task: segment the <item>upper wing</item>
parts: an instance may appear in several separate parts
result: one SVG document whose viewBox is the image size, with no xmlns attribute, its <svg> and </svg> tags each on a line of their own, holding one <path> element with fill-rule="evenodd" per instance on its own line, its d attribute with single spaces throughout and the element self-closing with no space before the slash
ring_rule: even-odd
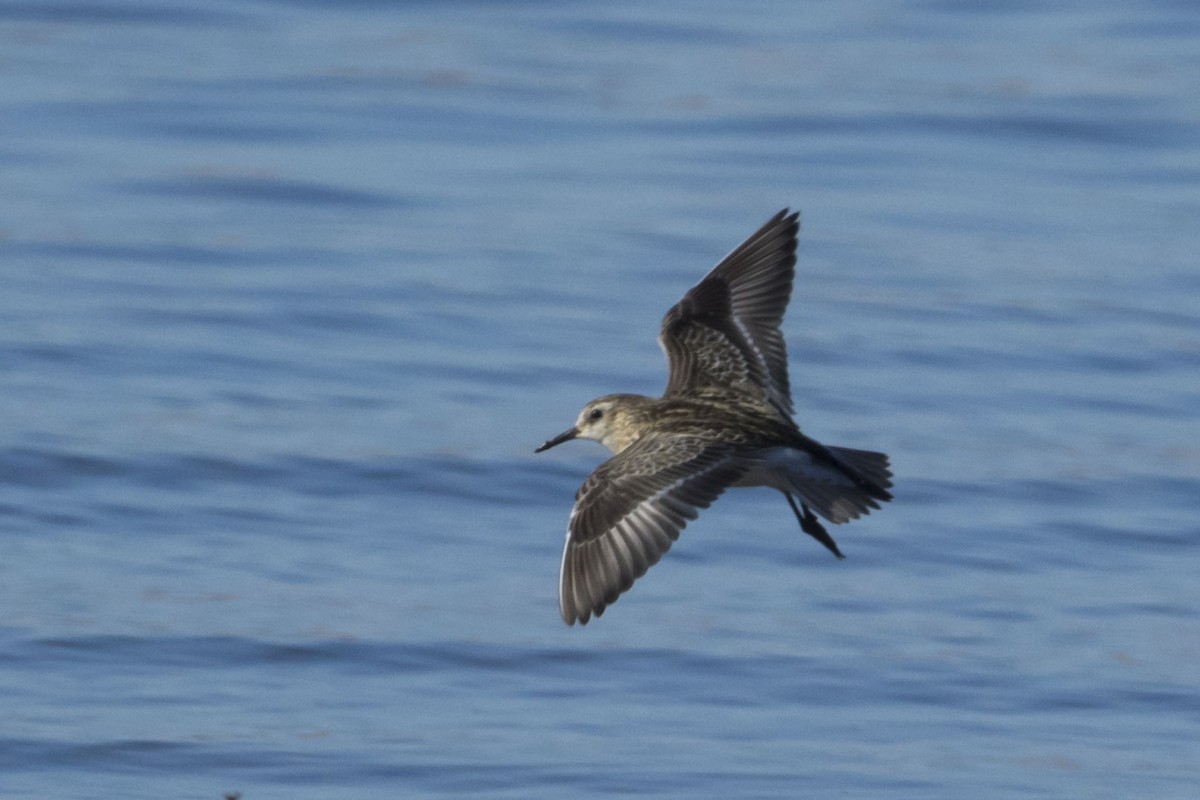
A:
<svg viewBox="0 0 1200 800">
<path fill-rule="evenodd" d="M 649 435 L 598 467 L 581 486 L 570 518 L 561 567 L 559 596 L 560 612 L 565 623 L 587 623 L 593 613 L 598 616 L 668 551 L 682 529 L 746 471 L 731 446 L 690 437 Z"/>
<path fill-rule="evenodd" d="M 669 377 L 664 397 L 702 386 L 738 387 L 752 391 L 790 417 L 792 409 L 785 343 L 779 327 L 790 298 L 793 283 L 799 225 L 797 214 L 784 209 L 732 252 L 665 314 L 659 340 L 669 360 Z"/>
</svg>

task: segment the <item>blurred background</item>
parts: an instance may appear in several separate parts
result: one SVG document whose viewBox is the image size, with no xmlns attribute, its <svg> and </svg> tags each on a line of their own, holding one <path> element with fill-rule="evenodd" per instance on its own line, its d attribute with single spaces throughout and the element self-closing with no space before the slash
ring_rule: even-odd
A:
<svg viewBox="0 0 1200 800">
<path fill-rule="evenodd" d="M 987 797 L 1192 798 L 1200 781 L 1200 449 L 1195 420 L 1200 403 L 1200 8 L 1185 0 L 1029 2 L 414 2 L 286 0 L 0 0 L 0 791 L 6 798 L 435 797 Z M 608 452 L 589 442 L 532 454 L 599 393 L 661 391 L 666 363 L 655 341 L 662 314 L 724 254 L 784 205 L 803 211 L 797 284 L 786 325 L 798 422 L 825 443 L 889 451 L 896 474 L 895 503 L 833 534 L 849 558 L 839 564 L 800 531 L 779 494 L 759 489 L 726 495 L 628 595 L 585 629 L 563 627 L 555 605 L 558 560 L 574 490 Z"/>
</svg>

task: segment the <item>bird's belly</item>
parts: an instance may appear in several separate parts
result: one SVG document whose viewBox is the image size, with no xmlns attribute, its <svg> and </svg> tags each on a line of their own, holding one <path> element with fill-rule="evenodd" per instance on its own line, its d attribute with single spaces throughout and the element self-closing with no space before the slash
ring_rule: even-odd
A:
<svg viewBox="0 0 1200 800">
<path fill-rule="evenodd" d="M 743 487 L 765 486 L 786 492 L 803 492 L 803 487 L 810 482 L 817 482 L 849 486 L 854 485 L 841 471 L 829 465 L 815 462 L 809 453 L 790 447 L 776 447 L 759 451 L 752 459 L 750 469 L 732 486 Z"/>
</svg>

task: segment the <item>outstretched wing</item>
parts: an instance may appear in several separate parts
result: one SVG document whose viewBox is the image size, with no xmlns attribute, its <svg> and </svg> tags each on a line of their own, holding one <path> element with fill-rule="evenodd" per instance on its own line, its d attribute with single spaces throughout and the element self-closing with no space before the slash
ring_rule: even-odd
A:
<svg viewBox="0 0 1200 800">
<path fill-rule="evenodd" d="M 559 596 L 560 610 L 564 622 L 586 624 L 593 614 L 598 616 L 668 551 L 682 529 L 746 471 L 731 446 L 690 437 L 660 435 L 643 438 L 596 469 L 581 486 L 569 522 L 561 568 Z"/>
<path fill-rule="evenodd" d="M 753 392 L 788 416 L 792 413 L 786 346 L 779 327 L 790 298 L 793 283 L 799 225 L 797 214 L 784 209 L 732 252 L 665 314 L 659 340 L 669 359 L 669 377 L 664 396 L 685 393 L 692 389 L 709 386 L 741 388 Z"/>
</svg>

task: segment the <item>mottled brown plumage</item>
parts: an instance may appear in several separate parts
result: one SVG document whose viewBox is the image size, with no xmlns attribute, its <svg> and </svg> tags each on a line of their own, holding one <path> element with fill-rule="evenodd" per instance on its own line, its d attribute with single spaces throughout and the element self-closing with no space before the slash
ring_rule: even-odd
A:
<svg viewBox="0 0 1200 800">
<path fill-rule="evenodd" d="M 884 453 L 825 446 L 802 434 L 793 421 L 785 344 L 779 329 L 793 282 L 799 216 L 783 210 L 728 256 L 665 314 L 659 339 L 669 359 L 668 383 L 662 399 L 628 394 L 605 395 L 587 404 L 573 427 L 542 445 L 539 452 L 576 437 L 600 441 L 616 455 L 594 471 L 579 489 L 569 523 L 560 576 L 560 613 L 569 625 L 599 615 L 669 550 L 681 530 L 728 487 L 769 486 L 783 491 L 803 529 L 841 558 L 841 552 L 815 515 L 837 524 L 857 518 L 890 499 L 891 473 Z"/>
</svg>

